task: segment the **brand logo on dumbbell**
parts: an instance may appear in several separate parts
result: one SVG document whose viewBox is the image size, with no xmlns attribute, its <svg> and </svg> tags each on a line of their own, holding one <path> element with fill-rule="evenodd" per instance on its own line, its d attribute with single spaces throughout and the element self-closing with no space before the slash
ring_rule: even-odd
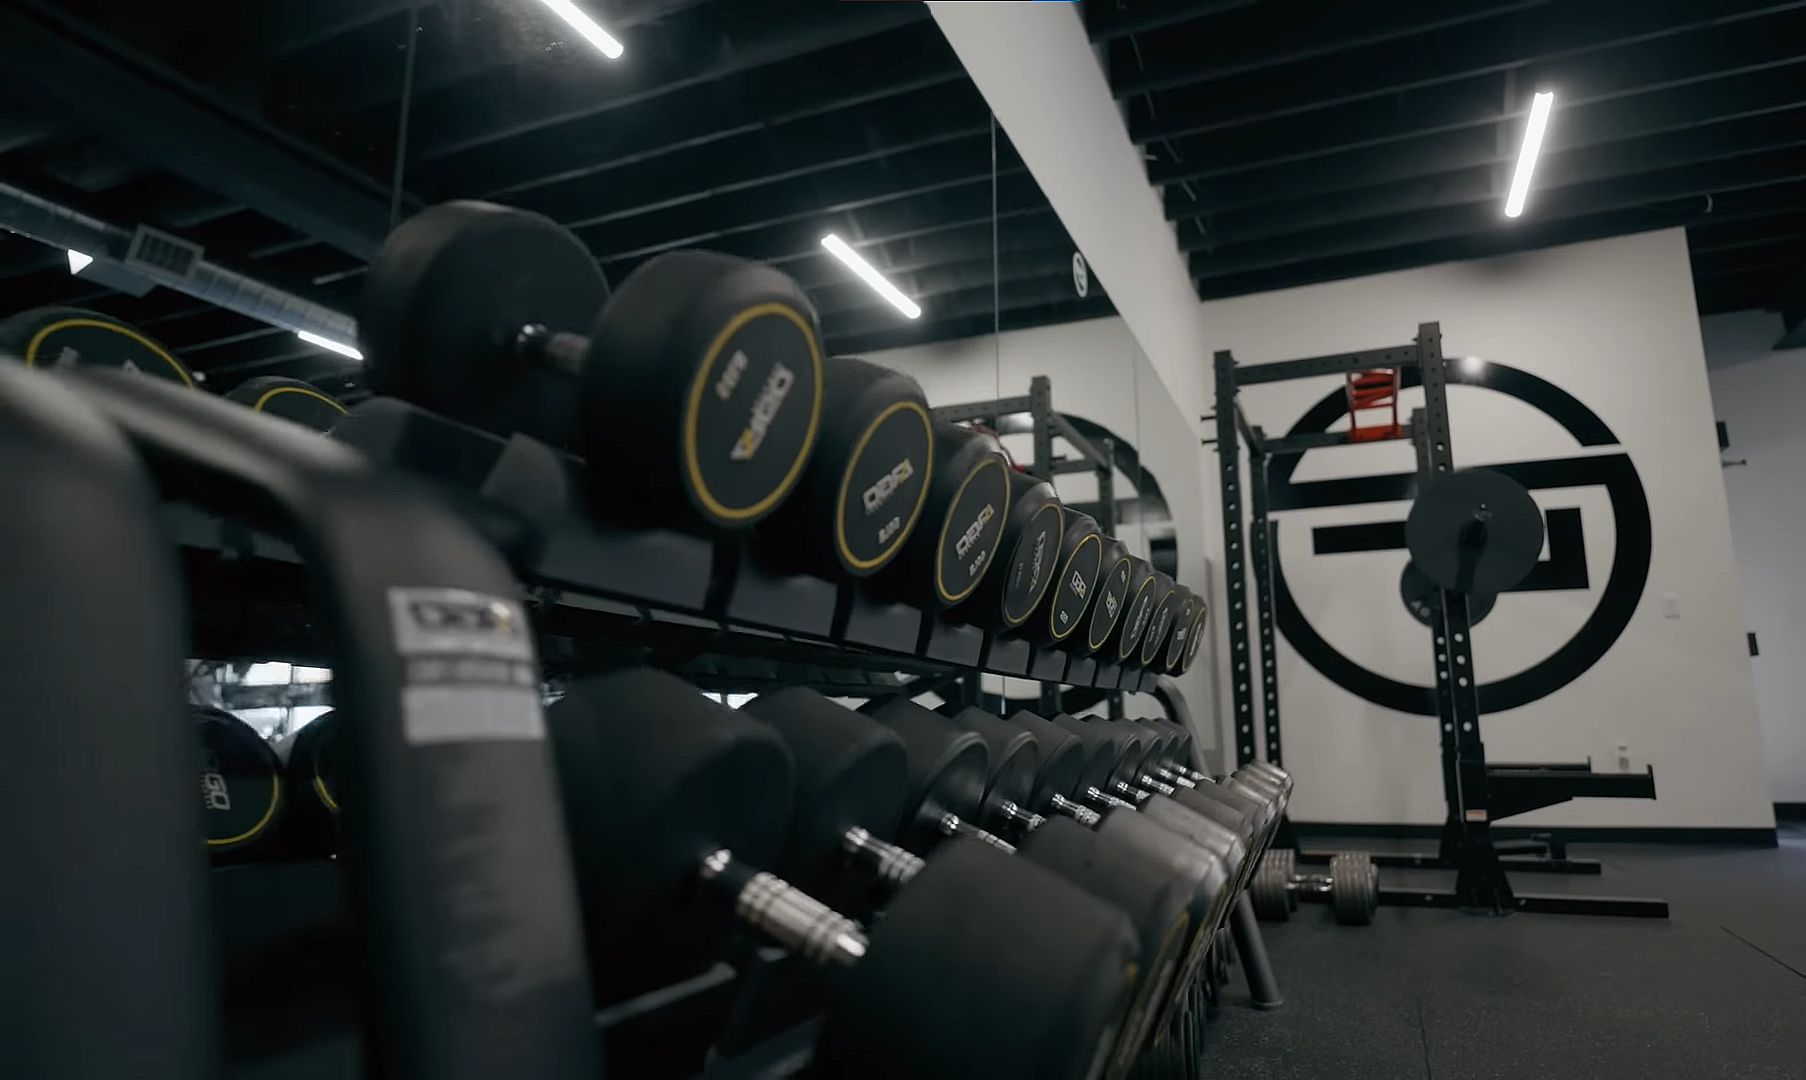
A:
<svg viewBox="0 0 1806 1080">
<path fill-rule="evenodd" d="M 781 363 L 775 363 L 773 369 L 753 404 L 748 425 L 736 442 L 730 455 L 731 460 L 740 461 L 750 460 L 756 454 L 785 398 L 795 382 L 795 374 Z M 735 359 L 743 359 L 744 353 L 736 353 Z"/>
<path fill-rule="evenodd" d="M 217 758 L 211 751 L 204 752 L 201 779 L 201 788 L 205 807 L 212 811 L 230 811 L 232 806 L 228 787 Z"/>
<path fill-rule="evenodd" d="M 408 606 L 416 625 L 428 631 L 472 631 L 508 634 L 515 630 L 512 612 L 505 604 L 493 601 L 462 604 L 438 600 L 417 600 Z"/>
<path fill-rule="evenodd" d="M 1117 613 L 1118 605 L 1118 599 L 1112 594 L 1106 591 L 1106 594 L 1102 599 L 1108 617 L 1114 619 Z"/>
<path fill-rule="evenodd" d="M 1079 572 L 1075 571 L 1072 576 L 1069 586 L 1078 599 L 1084 599 L 1088 591 L 1088 587 L 1083 577 Z"/>
<path fill-rule="evenodd" d="M 1047 544 L 1048 533 L 1042 533 L 1037 536 L 1034 550 L 1031 558 L 1029 584 L 1031 588 L 1038 583 L 1042 571 L 1044 567 L 1044 555 Z"/>
<path fill-rule="evenodd" d="M 994 518 L 995 510 L 991 504 L 986 504 L 972 523 L 955 543 L 956 557 L 965 558 L 979 539 L 985 526 Z"/>
<path fill-rule="evenodd" d="M 914 468 L 911 459 L 905 458 L 879 479 L 862 494 L 862 502 L 868 515 L 874 513 L 886 503 L 899 487 L 914 476 Z"/>
</svg>

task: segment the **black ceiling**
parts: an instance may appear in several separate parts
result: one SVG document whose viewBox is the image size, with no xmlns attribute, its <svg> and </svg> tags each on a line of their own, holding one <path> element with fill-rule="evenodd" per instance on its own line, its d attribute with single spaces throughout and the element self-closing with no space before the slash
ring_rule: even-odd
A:
<svg viewBox="0 0 1806 1080">
<path fill-rule="evenodd" d="M 1781 289 L 1806 260 L 1806 4 L 1753 0 L 1388 0 L 1378 5 L 1326 0 L 1086 0 L 1087 27 L 1107 51 L 1108 77 L 1176 229 L 1200 297 L 1219 297 L 1676 225 L 1687 227 L 1701 312 L 1779 306 Z M 1555 105 L 1527 209 L 1519 220 L 1504 219 L 1502 209 L 1533 92 L 1555 90 Z"/>
<path fill-rule="evenodd" d="M 627 45 L 624 60 L 611 64 L 534 0 L 59 0 L 0 0 L 0 180 L 123 227 L 151 224 L 204 244 L 209 259 L 350 313 L 363 267 L 393 217 L 445 198 L 483 197 L 544 212 L 579 232 L 614 281 L 659 250 L 698 245 L 774 261 L 810 290 L 833 349 L 852 352 L 1109 313 L 1107 296 L 1074 294 L 1070 239 L 922 5 L 904 0 L 580 0 Z M 1458 0 L 1085 0 L 1086 19 L 1203 297 L 1216 297 L 1670 225 L 1687 225 L 1702 312 L 1775 305 L 1806 249 L 1806 1 L 1644 0 L 1640 3 Z M 356 367 L 263 324 L 159 288 L 137 299 L 70 276 L 60 252 L 0 232 L 0 311 L 58 302 L 94 307 L 141 324 L 222 385 L 271 371 L 334 381 Z M 1528 212 L 1513 222 L 1499 212 L 1532 91 L 1546 86 L 1559 94 Z M 828 230 L 843 234 L 925 308 L 921 321 L 906 322 L 820 250 Z M 404 102 L 407 134 L 400 198 L 393 185 Z M 410 26 L 416 27 L 410 93 L 406 94 Z"/>
<path fill-rule="evenodd" d="M 625 58 L 612 64 L 533 0 L 417 0 L 353 0 L 298 2 L 65 0 L 57 6 L 24 0 L 0 8 L 0 180 L 126 228 L 149 223 L 206 245 L 208 259 L 350 313 L 363 268 L 390 221 L 410 22 L 417 27 L 399 213 L 448 198 L 485 198 L 545 213 L 581 234 L 615 282 L 655 252 L 694 245 L 772 261 L 796 278 L 816 302 L 831 349 L 852 352 L 1106 314 L 1113 309 L 1095 282 L 1082 300 L 1073 288 L 1072 243 L 922 4 L 716 0 L 586 0 L 584 7 L 625 42 Z M 76 302 L 144 325 L 220 386 L 270 372 L 323 380 L 355 369 L 286 333 L 162 289 L 135 299 L 69 276 L 61 252 L 0 233 L 0 309 Z M 924 307 L 921 320 L 907 322 L 819 247 L 826 231 L 838 232 Z"/>
</svg>

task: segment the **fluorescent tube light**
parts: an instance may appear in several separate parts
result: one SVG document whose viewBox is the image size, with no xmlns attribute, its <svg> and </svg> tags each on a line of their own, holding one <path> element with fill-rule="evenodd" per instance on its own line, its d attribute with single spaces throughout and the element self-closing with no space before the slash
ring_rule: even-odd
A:
<svg viewBox="0 0 1806 1080">
<path fill-rule="evenodd" d="M 921 313 L 922 308 L 900 291 L 839 237 L 833 234 L 822 237 L 821 244 L 885 299 L 910 319 L 916 319 Z"/>
<path fill-rule="evenodd" d="M 1534 95 L 1528 123 L 1504 211 L 1507 217 L 1516 218 L 1522 213 L 1533 173 L 1545 132 L 1554 96 L 1552 92 L 1541 92 Z"/>
<path fill-rule="evenodd" d="M 544 4 L 611 60 L 620 58 L 624 51 L 623 45 L 569 0 L 541 0 Z"/>
<path fill-rule="evenodd" d="M 94 261 L 92 256 L 71 249 L 66 252 L 70 274 L 75 275 Z"/>
<path fill-rule="evenodd" d="M 364 359 L 360 351 L 349 345 L 343 344 L 306 331 L 297 331 L 297 336 L 302 340 L 312 344 L 360 361 Z"/>
</svg>

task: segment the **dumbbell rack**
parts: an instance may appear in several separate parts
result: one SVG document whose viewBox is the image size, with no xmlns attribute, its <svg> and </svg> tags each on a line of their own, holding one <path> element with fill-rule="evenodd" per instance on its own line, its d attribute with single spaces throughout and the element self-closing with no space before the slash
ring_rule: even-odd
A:
<svg viewBox="0 0 1806 1080">
<path fill-rule="evenodd" d="M 1154 691 L 1159 676 L 1151 671 L 1044 648 L 966 626 L 912 605 L 875 600 L 856 583 L 766 572 L 743 541 L 600 521 L 588 511 L 583 463 L 524 436 L 502 439 L 391 398 L 373 398 L 354 408 L 335 434 L 378 462 L 428 477 L 504 552 L 528 589 L 549 675 L 578 671 L 615 658 L 646 660 L 709 689 L 754 691 L 782 685 L 806 685 L 841 697 L 897 693 L 917 678 L 932 683 L 980 672 L 1109 691 Z M 303 661 L 312 655 L 298 555 L 284 543 L 180 505 L 170 510 L 170 527 L 183 545 L 197 599 L 196 643 L 210 655 L 286 656 Z"/>
</svg>

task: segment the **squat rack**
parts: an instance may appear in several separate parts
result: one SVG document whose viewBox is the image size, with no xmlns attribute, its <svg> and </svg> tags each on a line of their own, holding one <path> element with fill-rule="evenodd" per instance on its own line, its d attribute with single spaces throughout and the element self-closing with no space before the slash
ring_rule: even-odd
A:
<svg viewBox="0 0 1806 1080">
<path fill-rule="evenodd" d="M 1263 744 L 1266 761 L 1283 767 L 1278 687 L 1268 470 L 1272 458 L 1321 448 L 1410 438 L 1416 453 L 1415 495 L 1431 478 L 1454 471 L 1447 393 L 1449 377 L 1438 323 L 1429 322 L 1405 345 L 1240 367 L 1229 350 L 1214 353 L 1216 447 L 1219 454 L 1235 745 L 1238 767 L 1255 760 L 1257 741 Z M 1498 846 L 1491 835 L 1492 821 L 1583 796 L 1654 798 L 1653 774 L 1595 774 L 1589 764 L 1487 765 L 1480 729 L 1479 687 L 1472 659 L 1472 621 L 1467 594 L 1437 588 L 1431 621 L 1436 677 L 1434 689 L 1447 813 L 1437 856 L 1379 856 L 1378 864 L 1456 870 L 1455 891 L 1381 889 L 1382 903 L 1461 908 L 1497 913 L 1524 911 L 1667 917 L 1667 903 L 1656 899 L 1514 893 L 1505 869 L 1598 874 L 1597 861 L 1567 859 L 1559 841 Z M 1242 386 L 1340 374 L 1347 379 L 1350 429 L 1271 438 L 1248 421 L 1237 396 Z M 1249 678 L 1248 626 L 1240 449 L 1245 441 L 1250 455 L 1247 553 L 1252 560 L 1258 630 L 1262 739 L 1255 739 L 1253 679 Z M 1405 369 L 1417 370 L 1425 402 L 1404 424 L 1397 421 L 1397 396 Z M 1390 410 L 1391 422 L 1359 427 L 1358 411 Z M 1275 847 L 1298 847 L 1288 820 L 1275 840 Z M 1500 860 L 1504 852 L 1535 857 Z"/>
</svg>

